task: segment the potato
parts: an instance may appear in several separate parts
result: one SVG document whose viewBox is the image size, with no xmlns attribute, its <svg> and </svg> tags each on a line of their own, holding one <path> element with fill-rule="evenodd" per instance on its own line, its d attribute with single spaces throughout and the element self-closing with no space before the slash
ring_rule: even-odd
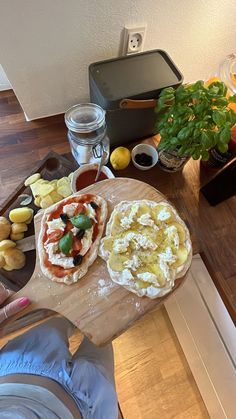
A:
<svg viewBox="0 0 236 419">
<path fill-rule="evenodd" d="M 31 208 L 27 207 L 23 207 L 21 208 L 16 208 L 10 211 L 9 216 L 10 220 L 15 223 L 21 223 L 25 222 L 29 219 L 33 212 L 33 211 Z"/>
<path fill-rule="evenodd" d="M 59 194 L 55 189 L 54 192 L 53 190 L 50 194 L 51 199 L 52 197 L 53 203 L 54 203 L 58 202 L 63 199 L 63 196 Z"/>
<path fill-rule="evenodd" d="M 20 240 L 24 238 L 24 233 L 22 232 L 18 233 L 11 233 L 10 237 L 12 241 L 16 241 Z"/>
<path fill-rule="evenodd" d="M 13 223 L 11 227 L 11 233 L 13 234 L 17 234 L 22 233 L 28 230 L 28 225 L 27 227 L 26 223 Z"/>
<path fill-rule="evenodd" d="M 35 205 L 39 207 L 41 207 L 41 197 L 40 196 L 36 196 L 34 202 Z"/>
<path fill-rule="evenodd" d="M 24 185 L 27 186 L 28 186 L 34 183 L 41 178 L 41 174 L 40 173 L 36 173 L 32 175 L 25 180 Z"/>
<path fill-rule="evenodd" d="M 71 195 L 72 193 L 71 187 L 67 184 L 62 186 L 61 186 L 57 188 L 57 192 L 65 198 Z"/>
<path fill-rule="evenodd" d="M 46 196 L 50 194 L 54 189 L 54 187 L 52 185 L 48 184 L 40 184 L 39 189 L 39 193 L 40 197 L 44 198 Z"/>
<path fill-rule="evenodd" d="M 36 198 L 39 194 L 39 188 L 40 184 L 38 180 L 37 182 L 34 182 L 36 183 L 30 185 L 31 191 L 34 198 Z"/>
<path fill-rule="evenodd" d="M 10 248 L 12 248 L 16 246 L 16 243 L 10 240 L 3 240 L 1 241 L 0 242 L 0 251 L 4 251 Z"/>
<path fill-rule="evenodd" d="M 25 265 L 26 258 L 24 253 L 19 249 L 15 248 L 11 249 L 9 249 L 4 252 L 4 256 L 6 263 L 7 266 L 13 269 L 20 269 L 24 267 Z"/>
<path fill-rule="evenodd" d="M 3 266 L 3 269 L 7 271 L 11 271 L 15 269 L 11 267 L 6 264 Z"/>
<path fill-rule="evenodd" d="M 46 196 L 41 199 L 41 203 L 40 204 L 42 209 L 48 208 L 50 206 L 54 203 L 50 195 L 48 195 Z"/>
<path fill-rule="evenodd" d="M 179 248 L 176 253 L 177 259 L 172 265 L 171 263 L 171 268 L 177 268 L 183 265 L 186 261 L 188 257 L 188 251 L 185 246 L 181 245 L 180 244 Z"/>
<path fill-rule="evenodd" d="M 0 268 L 1 268 L 6 264 L 5 259 L 3 255 L 0 255 Z"/>
<path fill-rule="evenodd" d="M 66 186 L 70 183 L 67 177 L 63 177 L 63 178 L 57 180 L 57 188 L 61 187 L 66 185 Z"/>
<path fill-rule="evenodd" d="M 29 220 L 28 218 L 25 222 L 27 225 L 30 224 L 34 216 L 34 214 L 32 211 L 31 217 L 30 215 Z"/>
<path fill-rule="evenodd" d="M 11 225 L 9 221 L 4 217 L 0 217 L 0 240 L 3 240 L 8 238 L 10 234 L 11 229 Z"/>
</svg>

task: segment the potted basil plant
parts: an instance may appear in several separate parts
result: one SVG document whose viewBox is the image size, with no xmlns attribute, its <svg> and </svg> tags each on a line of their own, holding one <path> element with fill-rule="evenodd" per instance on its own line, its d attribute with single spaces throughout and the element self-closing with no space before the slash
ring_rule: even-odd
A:
<svg viewBox="0 0 236 419">
<path fill-rule="evenodd" d="M 203 81 L 198 81 L 193 84 L 183 85 L 179 86 L 176 90 L 173 88 L 166 88 L 161 91 L 155 110 L 156 114 L 156 120 L 155 127 L 156 133 L 160 133 L 161 140 L 158 147 L 159 157 L 159 165 L 163 170 L 170 171 L 176 171 L 181 169 L 189 158 L 207 160 L 209 159 L 209 150 L 215 147 L 223 154 L 228 150 L 228 146 L 231 136 L 231 128 L 236 122 L 236 114 L 228 107 L 231 102 L 236 102 L 236 94 L 227 98 L 227 86 L 222 82 L 216 81 L 206 87 Z"/>
</svg>

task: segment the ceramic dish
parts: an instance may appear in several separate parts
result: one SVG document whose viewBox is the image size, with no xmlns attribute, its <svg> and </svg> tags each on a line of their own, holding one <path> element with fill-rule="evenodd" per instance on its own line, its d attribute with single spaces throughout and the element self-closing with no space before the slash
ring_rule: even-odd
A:
<svg viewBox="0 0 236 419">
<path fill-rule="evenodd" d="M 135 167 L 143 171 L 148 170 L 155 166 L 158 161 L 158 153 L 156 149 L 152 146 L 148 144 L 139 144 L 133 148 L 132 151 L 131 155 L 132 157 L 132 161 Z M 143 166 L 139 164 L 135 161 L 135 156 L 137 156 L 137 154 L 141 154 L 144 153 L 152 157 L 152 164 L 148 166 Z"/>
<path fill-rule="evenodd" d="M 88 176 L 83 178 L 86 182 L 87 181 L 89 176 L 91 179 L 91 172 L 94 171 L 94 180 L 98 169 L 98 165 L 94 163 L 95 164 L 85 164 L 79 167 L 73 174 L 71 182 L 71 187 L 74 194 L 83 188 L 81 187 L 78 189 L 76 185 L 77 181 L 77 180 L 81 174 L 86 174 L 84 173 L 88 172 Z M 103 166 L 101 170 L 101 174 L 100 176 L 103 177 L 101 175 L 105 175 L 105 178 L 101 179 L 101 180 L 113 178 L 115 177 L 109 168 L 105 166 Z M 86 185 L 86 184 L 82 187 L 84 187 L 88 186 L 94 183 L 93 179 L 91 182 Z"/>
</svg>

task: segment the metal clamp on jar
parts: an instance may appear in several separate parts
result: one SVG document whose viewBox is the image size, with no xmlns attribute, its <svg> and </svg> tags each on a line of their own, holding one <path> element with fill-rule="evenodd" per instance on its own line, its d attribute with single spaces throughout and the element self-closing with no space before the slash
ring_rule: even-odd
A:
<svg viewBox="0 0 236 419">
<path fill-rule="evenodd" d="M 90 163 L 95 163 L 99 164 L 102 157 L 103 157 L 103 164 L 106 164 L 108 160 L 110 148 L 109 139 L 106 134 L 105 111 L 99 106 L 92 103 L 86 104 L 79 104 L 69 108 L 65 114 L 65 122 L 68 129 L 68 137 L 72 154 L 79 165 Z"/>
</svg>

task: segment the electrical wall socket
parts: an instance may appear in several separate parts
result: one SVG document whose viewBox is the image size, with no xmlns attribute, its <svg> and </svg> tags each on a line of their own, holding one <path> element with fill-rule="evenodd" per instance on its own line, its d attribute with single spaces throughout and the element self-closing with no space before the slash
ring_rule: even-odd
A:
<svg viewBox="0 0 236 419">
<path fill-rule="evenodd" d="M 124 29 L 123 46 L 123 50 L 122 55 L 128 55 L 141 52 L 143 51 L 144 44 L 146 32 L 146 26 L 142 26 L 144 27 L 125 27 Z"/>
</svg>

